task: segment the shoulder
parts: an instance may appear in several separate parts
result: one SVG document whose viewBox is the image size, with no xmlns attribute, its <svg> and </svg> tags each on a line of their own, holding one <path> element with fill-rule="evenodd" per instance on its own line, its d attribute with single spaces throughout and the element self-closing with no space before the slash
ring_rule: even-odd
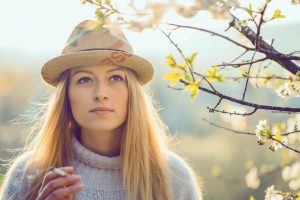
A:
<svg viewBox="0 0 300 200">
<path fill-rule="evenodd" d="M 31 152 L 27 152 L 17 157 L 11 166 L 8 170 L 5 176 L 4 180 L 0 193 L 0 199 L 15 199 L 17 198 L 12 196 L 17 193 L 16 191 L 26 191 L 26 189 L 30 180 L 30 176 L 27 174 L 25 174 L 26 169 L 28 161 L 31 158 L 32 154 Z"/>
<path fill-rule="evenodd" d="M 24 170 L 28 162 L 32 155 L 32 153 L 30 152 L 26 152 L 22 154 L 16 158 L 9 170 L 9 171 L 13 171 L 18 172 L 23 171 L 23 168 Z"/>
<path fill-rule="evenodd" d="M 26 169 L 28 162 L 31 158 L 32 156 L 32 152 L 25 152 L 16 158 L 11 166 L 7 172 L 7 175 L 10 176 L 16 176 L 23 175 Z"/>
<path fill-rule="evenodd" d="M 167 154 L 170 171 L 171 178 L 174 194 L 175 199 L 187 199 L 196 200 L 202 199 L 202 196 L 200 188 L 200 184 L 199 184 L 195 175 L 192 169 L 184 159 L 174 152 L 168 150 Z"/>
<path fill-rule="evenodd" d="M 180 176 L 185 176 L 190 174 L 191 172 L 191 170 L 189 166 L 184 159 L 174 152 L 172 151 L 168 151 L 167 154 L 169 166 L 171 170 L 171 172 L 174 172 Z"/>
</svg>

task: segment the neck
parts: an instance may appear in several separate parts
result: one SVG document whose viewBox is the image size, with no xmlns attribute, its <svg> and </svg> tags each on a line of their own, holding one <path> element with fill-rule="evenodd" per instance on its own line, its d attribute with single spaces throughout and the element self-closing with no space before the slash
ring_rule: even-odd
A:
<svg viewBox="0 0 300 200">
<path fill-rule="evenodd" d="M 114 130 L 98 132 L 84 129 L 81 130 L 80 138 L 80 142 L 87 148 L 96 153 L 106 156 L 111 156 L 109 157 L 118 156 L 120 153 L 122 136 L 123 128 L 123 126 L 122 126 Z"/>
</svg>

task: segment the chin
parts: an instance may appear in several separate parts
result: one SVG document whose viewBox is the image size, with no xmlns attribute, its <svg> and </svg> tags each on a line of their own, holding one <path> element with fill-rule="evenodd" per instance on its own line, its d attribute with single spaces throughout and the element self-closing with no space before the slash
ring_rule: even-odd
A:
<svg viewBox="0 0 300 200">
<path fill-rule="evenodd" d="M 117 130 L 120 126 L 115 126 L 107 124 L 103 125 L 97 124 L 98 125 L 90 126 L 82 126 L 82 128 L 83 128 L 90 131 L 95 132 L 109 132 Z"/>
</svg>

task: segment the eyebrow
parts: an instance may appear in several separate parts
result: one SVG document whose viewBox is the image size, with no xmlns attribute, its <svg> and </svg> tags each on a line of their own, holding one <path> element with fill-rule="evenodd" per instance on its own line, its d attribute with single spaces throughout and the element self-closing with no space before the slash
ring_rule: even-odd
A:
<svg viewBox="0 0 300 200">
<path fill-rule="evenodd" d="M 76 71 L 72 74 L 72 77 L 79 73 L 84 73 L 95 74 L 91 71 L 82 69 L 80 69 Z M 105 73 L 110 73 L 111 72 L 120 70 L 123 71 L 123 67 L 116 67 L 114 68 L 109 70 Z"/>
</svg>

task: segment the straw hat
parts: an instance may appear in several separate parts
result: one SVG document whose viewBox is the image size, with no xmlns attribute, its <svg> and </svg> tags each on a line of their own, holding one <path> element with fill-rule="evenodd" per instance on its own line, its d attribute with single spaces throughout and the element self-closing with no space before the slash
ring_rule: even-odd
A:
<svg viewBox="0 0 300 200">
<path fill-rule="evenodd" d="M 69 37 L 66 44 L 61 53 L 61 55 L 50 60 L 44 64 L 41 70 L 42 78 L 49 84 L 56 87 L 59 76 L 62 72 L 68 69 L 75 67 L 93 65 L 114 65 L 126 67 L 132 69 L 136 74 L 139 80 L 142 85 L 150 81 L 153 76 L 154 71 L 151 63 L 145 59 L 134 54 L 131 46 L 119 28 L 115 26 L 105 27 L 101 26 L 98 21 L 86 20 L 75 27 L 75 28 Z"/>
</svg>

